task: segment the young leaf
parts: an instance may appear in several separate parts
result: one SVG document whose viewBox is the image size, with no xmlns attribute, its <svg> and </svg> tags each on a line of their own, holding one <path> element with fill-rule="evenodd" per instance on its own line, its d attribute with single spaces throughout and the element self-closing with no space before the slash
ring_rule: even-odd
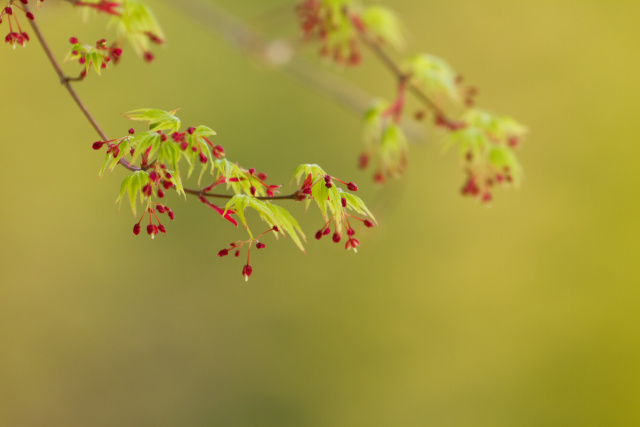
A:
<svg viewBox="0 0 640 427">
<path fill-rule="evenodd" d="M 125 114 L 126 117 L 132 120 L 148 122 L 150 130 L 158 131 L 163 130 L 170 132 L 176 132 L 179 130 L 181 123 L 180 119 L 174 115 L 177 110 L 173 110 L 169 112 L 157 109 L 136 109 Z"/>
</svg>

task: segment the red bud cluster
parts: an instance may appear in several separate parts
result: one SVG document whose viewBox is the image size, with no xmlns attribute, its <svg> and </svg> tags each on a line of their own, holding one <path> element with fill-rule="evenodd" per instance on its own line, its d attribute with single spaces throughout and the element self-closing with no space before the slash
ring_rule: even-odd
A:
<svg viewBox="0 0 640 427">
<path fill-rule="evenodd" d="M 347 20 L 341 20 L 340 27 L 336 25 L 335 9 L 320 0 L 306 0 L 297 7 L 297 14 L 300 22 L 303 39 L 318 39 L 321 43 L 320 54 L 324 57 L 329 57 L 339 64 L 354 66 L 361 62 L 361 50 L 356 33 L 366 31 L 363 21 L 357 16 L 352 16 Z M 338 42 L 331 38 L 332 33 L 340 32 L 340 34 L 351 33 L 345 40 Z"/>
<path fill-rule="evenodd" d="M 166 213 L 172 221 L 174 218 L 174 213 L 168 206 L 157 203 L 154 203 L 147 208 L 133 228 L 133 232 L 135 235 L 139 235 L 141 230 L 141 222 L 148 213 L 149 217 L 149 222 L 146 228 L 147 233 L 153 238 L 160 233 L 166 233 L 165 226 L 161 222 L 157 214 L 161 214 Z"/>
<path fill-rule="evenodd" d="M 26 42 L 30 41 L 29 35 L 21 29 L 19 20 L 16 14 L 14 14 L 14 7 L 20 11 L 30 20 L 34 20 L 34 15 L 15 2 L 9 2 L 8 5 L 0 10 L 0 25 L 2 22 L 6 14 L 9 27 L 9 32 L 5 38 L 5 42 L 11 45 L 14 49 L 18 45 L 24 47 Z M 28 4 L 28 0 L 19 0 L 24 5 Z"/>
</svg>

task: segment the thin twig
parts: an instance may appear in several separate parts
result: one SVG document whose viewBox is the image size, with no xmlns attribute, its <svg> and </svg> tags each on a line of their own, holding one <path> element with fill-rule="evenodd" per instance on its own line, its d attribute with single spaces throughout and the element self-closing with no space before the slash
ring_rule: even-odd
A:
<svg viewBox="0 0 640 427">
<path fill-rule="evenodd" d="M 39 28 L 35 20 L 28 20 L 45 53 L 59 78 L 61 84 L 66 88 L 68 92 L 91 125 L 98 134 L 103 142 L 109 141 L 109 139 L 82 101 L 70 83 L 76 79 L 70 78 L 65 75 L 53 54 Z M 126 168 L 132 171 L 136 171 L 140 169 L 124 161 L 119 162 Z M 23 4 L 24 9 L 29 13 L 29 8 L 28 4 Z"/>
<path fill-rule="evenodd" d="M 375 97 L 350 82 L 322 69 L 317 65 L 298 56 L 294 55 L 294 50 L 290 43 L 284 40 L 277 40 L 269 41 L 238 18 L 223 9 L 213 1 L 203 2 L 199 0 L 183 0 L 173 3 L 178 11 L 188 15 L 191 20 L 201 23 L 205 29 L 216 32 L 225 42 L 264 65 L 275 68 L 311 89 L 323 95 L 361 117 L 371 107 L 371 102 Z M 403 124 L 405 130 L 412 141 L 424 141 L 424 132 L 421 126 L 411 120 Z"/>
<path fill-rule="evenodd" d="M 67 90 L 96 132 L 97 132 L 103 142 L 108 142 L 109 139 L 71 85 L 71 82 L 79 80 L 78 79 L 67 77 L 62 70 L 59 64 L 48 45 L 35 20 L 29 20 L 31 26 L 45 53 L 59 78 L 60 82 Z M 199 196 L 231 199 L 233 195 L 210 193 L 204 193 L 200 190 L 184 188 L 185 193 Z M 297 192 L 289 195 L 266 197 L 255 197 L 261 200 L 297 200 Z M 145 170 L 149 167 L 142 169 L 132 165 L 124 159 L 121 159 L 119 163 L 128 170 L 135 171 Z M 23 4 L 24 9 L 29 13 L 29 5 Z M 72 0 L 66 0 L 72 3 L 76 3 Z"/>
<path fill-rule="evenodd" d="M 403 72 L 398 65 L 381 46 L 379 42 L 375 41 L 364 32 L 359 32 L 360 39 L 376 56 L 385 67 L 395 76 L 399 83 L 407 81 L 410 76 Z M 435 112 L 439 117 L 446 117 L 444 111 L 434 102 L 417 86 L 413 83 L 410 83 L 408 87 L 409 91 L 421 102 L 428 108 Z"/>
</svg>

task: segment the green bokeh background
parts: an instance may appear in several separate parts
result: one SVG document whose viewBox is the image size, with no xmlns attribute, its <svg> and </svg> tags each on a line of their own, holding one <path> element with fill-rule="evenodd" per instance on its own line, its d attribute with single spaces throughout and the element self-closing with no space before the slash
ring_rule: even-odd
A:
<svg viewBox="0 0 640 427">
<path fill-rule="evenodd" d="M 640 424 L 639 260 L 638 131 L 640 56 L 640 2 L 579 0 L 389 1 L 410 32 L 409 52 L 427 51 L 442 56 L 480 88 L 480 105 L 515 116 L 532 130 L 520 154 L 527 175 L 519 191 L 498 191 L 490 209 L 458 195 L 463 178 L 454 152 L 442 153 L 437 138 L 412 149 L 407 176 L 381 189 L 372 188 L 369 175 L 353 168 L 361 146 L 358 118 L 275 70 L 259 66 L 180 13 L 180 2 L 150 1 L 169 39 L 151 67 L 127 52 L 119 66 L 76 87 L 109 135 L 120 135 L 130 126 L 120 113 L 139 107 L 178 108 L 185 123 L 211 125 L 231 160 L 269 172 L 272 181 L 286 183 L 299 162 L 316 162 L 333 174 L 355 182 L 382 224 L 378 229 L 357 231 L 362 247 L 356 255 L 326 241 L 310 243 L 304 256 L 288 240 L 267 240 L 267 248 L 252 259 L 254 274 L 247 284 L 241 278 L 242 261 L 214 256 L 226 243 L 244 236 L 203 206 L 171 198 L 177 220 L 156 240 L 130 234 L 134 219 L 124 205 L 119 215 L 114 202 L 124 170 L 96 177 L 103 156 L 89 149 L 96 137 L 58 81 L 34 39 L 26 49 L 0 48 L 0 140 L 2 200 L 0 219 L 0 426 L 173 426 L 177 425 L 272 426 L 423 426 L 627 426 Z M 102 18 L 83 25 L 68 5 L 48 0 L 37 17 L 58 58 L 64 57 L 69 35 L 91 40 L 107 35 Z M 295 35 L 286 1 L 225 1 L 218 3 L 270 34 Z M 394 84 L 382 67 L 367 55 L 363 68 L 338 72 L 376 94 L 391 96 Z M 320 224 L 319 214 L 290 205 L 311 237 Z"/>
</svg>

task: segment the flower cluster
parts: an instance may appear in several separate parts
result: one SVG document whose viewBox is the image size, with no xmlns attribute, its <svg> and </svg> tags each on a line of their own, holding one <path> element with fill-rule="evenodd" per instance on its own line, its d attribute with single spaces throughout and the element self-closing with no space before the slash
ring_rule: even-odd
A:
<svg viewBox="0 0 640 427">
<path fill-rule="evenodd" d="M 320 0 L 307 0 L 297 6 L 297 12 L 301 27 L 302 35 L 306 40 L 319 39 L 321 44 L 320 52 L 321 56 L 332 58 L 336 63 L 346 65 L 358 65 L 361 60 L 361 50 L 357 38 L 357 31 L 352 22 L 343 12 L 343 8 L 347 2 L 331 2 Z"/>
<path fill-rule="evenodd" d="M 98 12 L 107 14 L 111 16 L 117 30 L 120 40 L 127 38 L 132 44 L 134 50 L 148 62 L 154 61 L 155 57 L 150 48 L 150 44 L 162 44 L 165 40 L 161 30 L 150 10 L 143 4 L 137 1 L 131 1 L 85 0 L 73 2 L 74 6 L 92 9 Z"/>
<path fill-rule="evenodd" d="M 30 40 L 28 33 L 22 30 L 17 16 L 13 11 L 16 9 L 22 12 L 30 20 L 34 20 L 34 14 L 24 8 L 14 0 L 10 0 L 7 5 L 0 12 L 0 24 L 2 23 L 4 18 L 6 17 L 9 27 L 9 32 L 5 38 L 5 42 L 11 45 L 15 49 L 17 45 L 24 47 L 26 42 Z M 21 5 L 28 5 L 28 0 L 20 0 Z"/>
<path fill-rule="evenodd" d="M 354 237 L 355 231 L 350 221 L 360 221 L 367 227 L 373 227 L 374 223 L 368 219 L 352 215 L 348 210 L 352 210 L 363 216 L 373 217 L 360 198 L 337 187 L 336 182 L 345 185 L 349 191 L 354 192 L 359 188 L 352 182 L 346 182 L 325 173 L 316 165 L 301 165 L 296 175 L 299 181 L 306 174 L 305 178 L 296 194 L 298 200 L 315 201 L 319 206 L 325 221 L 323 225 L 315 234 L 315 239 L 319 240 L 324 236 L 331 234 L 333 243 L 342 242 L 343 232 L 346 233 L 347 239 L 345 246 L 346 250 L 352 249 L 356 252 L 361 243 Z M 334 228 L 332 235 L 332 224 Z"/>
<path fill-rule="evenodd" d="M 141 228 L 141 223 L 148 212 L 149 216 L 149 223 L 146 227 L 147 234 L 149 234 L 152 239 L 161 232 L 166 234 L 166 230 L 164 226 L 161 222 L 157 214 L 161 214 L 166 213 L 172 221 L 175 217 L 175 216 L 173 211 L 167 206 L 159 203 L 150 203 L 150 206 L 144 212 L 137 223 L 134 225 L 133 232 L 136 235 L 140 234 Z M 154 219 L 157 224 L 154 223 Z"/>
<path fill-rule="evenodd" d="M 115 42 L 108 46 L 106 39 L 101 39 L 96 42 L 94 46 L 80 43 L 76 37 L 72 37 L 68 40 L 72 45 L 72 49 L 66 59 L 76 60 L 84 68 L 79 77 L 82 80 L 87 74 L 89 69 L 93 67 L 98 74 L 100 74 L 100 70 L 106 68 L 111 61 L 115 64 L 117 64 L 122 54 L 122 50 Z"/>
<path fill-rule="evenodd" d="M 259 240 L 259 238 L 270 232 L 278 233 L 281 230 L 276 226 L 275 226 L 265 231 L 255 238 L 251 238 L 250 240 L 244 241 L 233 242 L 228 245 L 228 248 L 221 249 L 218 253 L 218 257 L 224 257 L 228 255 L 232 252 L 236 258 L 240 256 L 242 248 L 247 247 L 247 256 L 246 263 L 242 269 L 242 275 L 247 282 L 253 271 L 253 269 L 250 263 L 250 258 L 251 248 L 254 242 L 257 250 L 263 249 L 267 246 Z"/>
<path fill-rule="evenodd" d="M 510 117 L 504 116 L 498 116 L 479 109 L 469 109 L 458 124 L 441 125 L 448 128 L 449 133 L 447 142 L 451 145 L 458 145 L 466 175 L 466 180 L 461 190 L 462 195 L 477 198 L 484 203 L 489 203 L 493 198 L 492 190 L 497 186 L 509 186 L 518 184 L 521 174 L 521 167 L 515 155 L 514 150 L 519 147 L 526 132 L 525 128 Z"/>
</svg>

